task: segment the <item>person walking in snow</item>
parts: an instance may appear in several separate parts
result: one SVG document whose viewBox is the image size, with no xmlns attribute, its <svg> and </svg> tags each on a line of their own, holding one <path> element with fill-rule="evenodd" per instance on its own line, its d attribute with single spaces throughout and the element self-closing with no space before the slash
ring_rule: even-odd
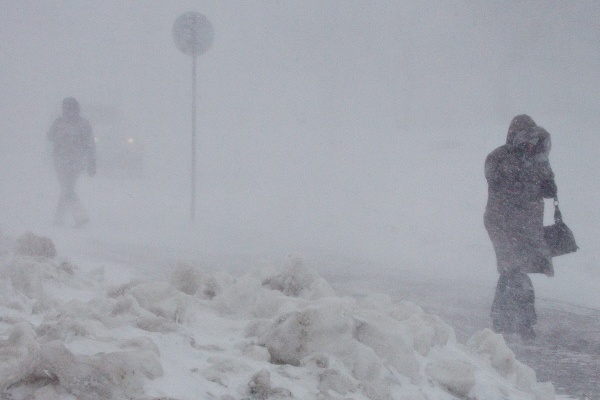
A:
<svg viewBox="0 0 600 400">
<path fill-rule="evenodd" d="M 94 176 L 96 172 L 96 154 L 95 143 L 90 123 L 80 116 L 80 107 L 78 101 L 72 97 L 66 97 L 62 103 L 62 109 L 63 115 L 55 120 L 47 134 L 47 138 L 53 143 L 53 157 L 54 165 L 60 187 L 60 195 L 53 222 L 57 225 L 63 225 L 67 213 L 71 213 L 77 227 L 82 226 L 89 222 L 89 218 L 75 191 L 76 182 L 80 174 L 85 170 L 89 176 Z"/>
<path fill-rule="evenodd" d="M 491 311 L 493 329 L 499 333 L 519 333 L 524 340 L 532 339 L 536 336 L 533 327 L 537 319 L 534 303 L 535 297 L 531 280 L 527 273 L 543 273 L 551 277 L 554 273 L 550 251 L 545 241 L 543 233 L 544 198 L 554 198 L 557 194 L 557 188 L 548 158 L 551 145 L 550 134 L 543 128 L 538 126 L 530 116 L 523 114 L 513 118 L 509 127 L 506 144 L 497 148 L 488 155 L 485 162 L 485 176 L 488 183 L 488 200 L 484 217 L 484 223 L 494 248 L 497 261 L 497 268 L 500 275 L 497 285 Z"/>
</svg>

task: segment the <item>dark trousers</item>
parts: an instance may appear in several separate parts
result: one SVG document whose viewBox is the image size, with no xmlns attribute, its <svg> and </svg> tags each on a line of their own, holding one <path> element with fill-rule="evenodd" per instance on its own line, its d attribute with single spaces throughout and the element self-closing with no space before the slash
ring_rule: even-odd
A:
<svg viewBox="0 0 600 400">
<path fill-rule="evenodd" d="M 60 187 L 60 195 L 55 214 L 55 223 L 59 225 L 64 223 L 66 215 L 70 212 L 76 224 L 82 224 L 88 220 L 87 214 L 78 196 L 75 191 L 75 185 L 80 172 L 76 170 L 67 168 L 57 168 L 57 175 Z"/>
<path fill-rule="evenodd" d="M 496 332 L 522 332 L 530 329 L 537 321 L 537 316 L 535 310 L 535 296 L 533 286 L 531 280 L 527 274 L 518 271 L 514 272 L 500 274 L 491 311 L 493 327 Z"/>
</svg>

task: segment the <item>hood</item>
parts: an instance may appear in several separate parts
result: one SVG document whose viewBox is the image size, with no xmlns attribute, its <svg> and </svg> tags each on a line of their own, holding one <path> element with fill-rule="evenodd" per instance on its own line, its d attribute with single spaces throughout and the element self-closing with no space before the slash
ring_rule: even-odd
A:
<svg viewBox="0 0 600 400">
<path fill-rule="evenodd" d="M 78 102 L 75 98 L 71 97 L 68 97 L 63 100 L 62 105 L 63 116 L 67 117 L 71 117 L 78 116 L 80 112 L 80 107 Z"/>
<path fill-rule="evenodd" d="M 535 126 L 535 127 L 518 131 L 509 137 L 510 142 L 508 144 L 510 149 L 525 158 L 531 161 L 541 162 L 548 161 L 549 154 L 551 147 L 551 142 L 550 135 L 543 127 Z M 532 152 L 526 155 L 523 151 L 521 146 L 527 143 L 535 144 L 533 145 Z"/>
<path fill-rule="evenodd" d="M 530 130 L 537 126 L 533 119 L 528 115 L 522 114 L 514 117 L 511 122 L 508 129 L 507 138 L 506 144 L 511 147 L 514 145 L 514 137 L 517 133 Z"/>
</svg>

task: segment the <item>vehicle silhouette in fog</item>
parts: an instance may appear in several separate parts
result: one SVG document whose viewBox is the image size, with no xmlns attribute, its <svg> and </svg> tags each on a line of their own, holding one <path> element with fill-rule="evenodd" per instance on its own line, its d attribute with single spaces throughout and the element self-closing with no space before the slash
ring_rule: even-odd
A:
<svg viewBox="0 0 600 400">
<path fill-rule="evenodd" d="M 141 138 L 132 129 L 128 122 L 123 116 L 120 110 L 115 107 L 103 105 L 91 105 L 88 114 L 94 128 L 94 137 L 96 144 L 98 174 L 113 178 L 139 178 L 143 176 L 144 170 L 144 147 Z"/>
</svg>

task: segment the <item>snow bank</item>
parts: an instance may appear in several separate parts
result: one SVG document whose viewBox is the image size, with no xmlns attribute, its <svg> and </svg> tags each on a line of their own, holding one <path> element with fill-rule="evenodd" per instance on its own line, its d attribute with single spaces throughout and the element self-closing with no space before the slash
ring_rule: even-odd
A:
<svg viewBox="0 0 600 400">
<path fill-rule="evenodd" d="M 101 272 L 93 271 L 86 273 L 65 260 L 38 256 L 10 255 L 0 261 L 0 386 L 2 398 L 23 399 L 371 399 L 524 399 L 547 400 L 556 398 L 551 383 L 537 383 L 534 371 L 517 361 L 501 336 L 487 330 L 476 333 L 466 344 L 457 343 L 453 329 L 437 316 L 428 314 L 415 304 L 406 302 L 394 303 L 387 296 L 375 294 L 359 300 L 336 296 L 330 285 L 314 271 L 305 267 L 300 259 L 293 259 L 284 267 L 251 270 L 241 277 L 210 273 L 193 263 L 181 262 L 174 266 L 169 281 L 132 281 L 117 287 L 106 287 Z"/>
</svg>

